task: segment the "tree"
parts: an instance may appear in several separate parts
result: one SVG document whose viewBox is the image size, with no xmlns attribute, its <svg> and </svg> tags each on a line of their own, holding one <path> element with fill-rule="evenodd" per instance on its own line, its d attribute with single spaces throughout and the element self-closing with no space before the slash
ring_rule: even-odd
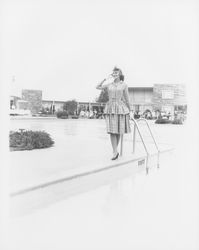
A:
<svg viewBox="0 0 199 250">
<path fill-rule="evenodd" d="M 96 101 L 99 102 L 101 102 L 106 103 L 108 100 L 108 93 L 107 89 L 103 89 L 105 90 L 102 90 L 99 96 Z"/>
<path fill-rule="evenodd" d="M 66 101 L 63 106 L 63 109 L 65 112 L 66 110 L 69 115 L 74 115 L 77 109 L 77 102 L 74 100 L 68 100 L 70 101 Z"/>
</svg>

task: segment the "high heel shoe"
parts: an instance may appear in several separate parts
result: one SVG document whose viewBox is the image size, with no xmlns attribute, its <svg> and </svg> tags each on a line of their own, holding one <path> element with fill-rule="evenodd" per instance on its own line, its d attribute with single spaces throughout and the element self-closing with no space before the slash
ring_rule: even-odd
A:
<svg viewBox="0 0 199 250">
<path fill-rule="evenodd" d="M 112 160 L 116 160 L 118 158 L 119 154 L 118 152 L 116 155 L 116 156 L 111 159 Z"/>
</svg>

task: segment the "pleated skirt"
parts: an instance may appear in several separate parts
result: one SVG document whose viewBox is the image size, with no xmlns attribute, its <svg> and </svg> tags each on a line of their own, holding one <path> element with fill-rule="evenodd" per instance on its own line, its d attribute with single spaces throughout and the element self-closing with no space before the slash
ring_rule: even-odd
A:
<svg viewBox="0 0 199 250">
<path fill-rule="evenodd" d="M 129 133 L 131 132 L 130 123 L 130 115 L 128 114 L 106 114 L 105 117 L 106 123 L 107 133 L 120 134 Z"/>
</svg>

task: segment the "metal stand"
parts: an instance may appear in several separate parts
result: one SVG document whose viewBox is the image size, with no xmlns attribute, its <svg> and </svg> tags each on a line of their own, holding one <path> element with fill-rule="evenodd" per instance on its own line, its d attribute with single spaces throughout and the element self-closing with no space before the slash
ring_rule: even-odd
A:
<svg viewBox="0 0 199 250">
<path fill-rule="evenodd" d="M 147 126 L 147 127 L 150 132 L 150 134 L 156 147 L 157 151 L 157 168 L 159 168 L 159 159 L 160 151 L 157 144 L 150 127 L 147 120 L 143 118 L 139 118 L 137 121 L 133 118 L 131 118 L 131 122 L 132 120 L 134 124 L 133 129 L 133 153 L 135 153 L 136 137 L 136 131 L 138 131 L 140 137 L 146 153 L 146 172 L 148 175 L 149 169 L 148 163 L 149 157 L 149 150 L 148 150 L 144 139 L 139 127 L 138 123 L 142 121 L 144 121 Z M 121 135 L 120 150 L 120 156 L 122 156 L 123 152 L 123 135 Z"/>
<path fill-rule="evenodd" d="M 157 151 L 157 166 L 159 169 L 159 159 L 160 151 L 157 144 L 150 127 L 146 119 L 142 118 L 139 118 L 137 121 L 133 118 L 131 118 L 131 122 L 132 120 L 134 124 L 133 133 L 133 153 L 135 153 L 136 137 L 136 129 L 138 132 L 140 137 L 146 153 L 146 172 L 148 175 L 149 169 L 148 163 L 149 155 L 150 155 L 148 150 L 146 144 L 139 127 L 138 123 L 142 121 L 144 121 L 148 128 L 150 132 L 150 134 L 156 147 Z"/>
</svg>

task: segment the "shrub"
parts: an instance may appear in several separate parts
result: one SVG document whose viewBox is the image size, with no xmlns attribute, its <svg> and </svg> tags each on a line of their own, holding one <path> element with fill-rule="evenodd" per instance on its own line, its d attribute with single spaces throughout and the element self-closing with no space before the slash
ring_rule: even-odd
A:
<svg viewBox="0 0 199 250">
<path fill-rule="evenodd" d="M 74 100 L 69 100 L 71 101 L 66 101 L 63 106 L 63 109 L 65 112 L 66 110 L 69 115 L 74 115 L 77 109 L 77 102 Z"/>
<path fill-rule="evenodd" d="M 46 148 L 51 147 L 54 143 L 49 134 L 44 131 L 23 131 L 21 130 L 20 132 L 16 131 L 10 131 L 9 139 L 10 149 L 13 150 L 29 150 L 42 148 Z"/>
<path fill-rule="evenodd" d="M 72 115 L 71 118 L 74 119 L 78 119 L 80 117 L 77 115 Z"/>
<path fill-rule="evenodd" d="M 158 119 L 154 122 L 157 124 L 168 124 L 172 123 L 172 121 L 168 119 L 160 119 L 162 118 Z"/>
<path fill-rule="evenodd" d="M 68 118 L 68 112 L 66 111 L 58 111 L 56 114 L 57 118 L 66 119 Z"/>
<path fill-rule="evenodd" d="M 182 119 L 174 119 L 172 123 L 173 124 L 178 124 L 182 125 L 183 124 Z"/>
</svg>

